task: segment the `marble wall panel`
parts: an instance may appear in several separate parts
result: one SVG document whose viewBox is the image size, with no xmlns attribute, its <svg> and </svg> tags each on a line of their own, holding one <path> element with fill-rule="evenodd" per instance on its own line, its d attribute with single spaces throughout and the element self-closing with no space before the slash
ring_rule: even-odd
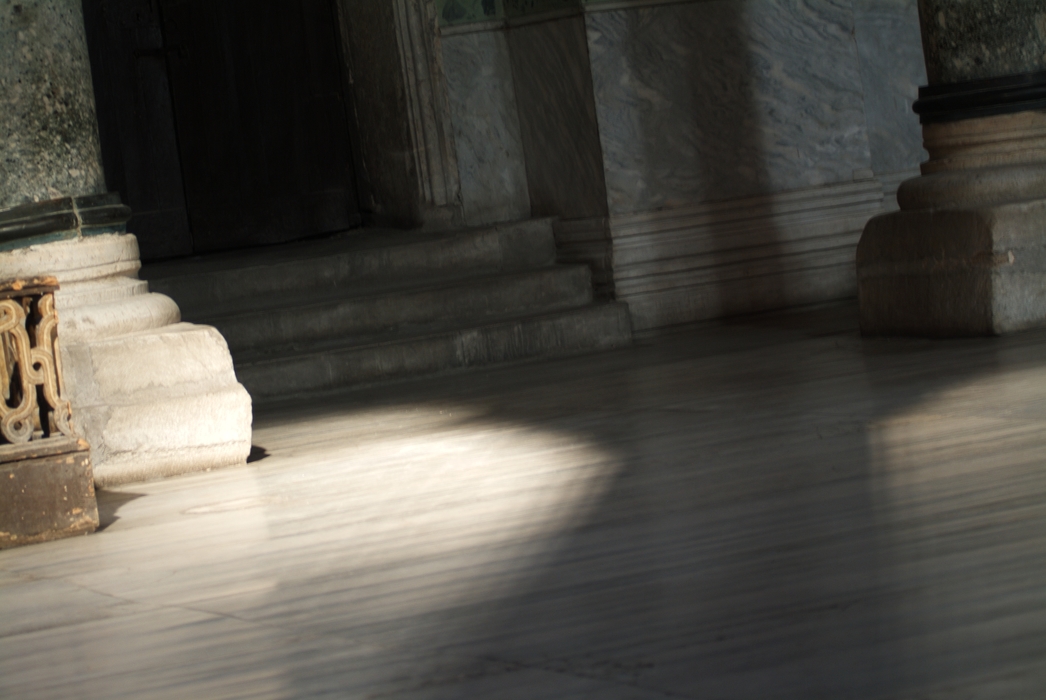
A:
<svg viewBox="0 0 1046 700">
<path fill-rule="evenodd" d="M 692 202 L 722 200 L 849 181 L 870 175 L 871 159 L 865 121 L 860 67 L 853 37 L 854 16 L 850 0 L 711 0 L 592 13 L 587 16 L 588 43 L 611 214 L 659 209 Z"/>
<path fill-rule="evenodd" d="M 527 218 L 531 211 L 518 114 L 505 31 L 494 31 L 452 35 L 443 38 L 443 60 L 457 152 L 463 210 L 467 222 L 472 225 Z"/>
<path fill-rule="evenodd" d="M 585 21 L 582 16 L 540 22 L 511 28 L 508 34 L 525 155 L 533 216 L 558 216 L 564 219 L 581 219 L 605 216 L 607 212 L 606 190 L 586 38 Z"/>
<path fill-rule="evenodd" d="M 865 106 L 873 169 L 880 174 L 915 170 L 926 157 L 918 118 L 911 109 L 918 96 L 918 89 L 927 82 L 920 32 L 917 0 L 853 0 L 858 52 L 865 95 Z"/>
</svg>

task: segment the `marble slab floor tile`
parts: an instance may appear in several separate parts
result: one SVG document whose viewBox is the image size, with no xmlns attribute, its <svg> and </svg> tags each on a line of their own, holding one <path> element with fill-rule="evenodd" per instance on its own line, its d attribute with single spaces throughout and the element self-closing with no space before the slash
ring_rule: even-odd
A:
<svg viewBox="0 0 1046 700">
<path fill-rule="evenodd" d="M 397 700 L 570 699 L 1040 698 L 1046 675 L 1046 332 L 997 339 L 941 342 L 868 340 L 857 335 L 855 306 L 846 304 L 693 327 L 610 353 L 503 368 L 262 406 L 256 411 L 255 462 L 242 467 L 100 492 L 104 530 L 88 537 L 0 552 L 0 698 L 388 698 Z"/>
</svg>

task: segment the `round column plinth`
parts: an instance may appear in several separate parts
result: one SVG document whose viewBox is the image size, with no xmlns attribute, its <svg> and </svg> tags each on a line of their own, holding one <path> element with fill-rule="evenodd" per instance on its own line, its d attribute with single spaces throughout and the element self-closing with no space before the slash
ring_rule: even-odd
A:
<svg viewBox="0 0 1046 700">
<path fill-rule="evenodd" d="M 136 276 L 140 265 L 136 238 L 128 234 L 99 234 L 0 252 L 0 267 L 6 275 L 25 277 L 54 275 L 62 287 L 56 292 L 63 372 L 75 419 L 90 443 L 94 477 L 99 487 L 245 463 L 251 447 L 252 399 L 237 381 L 227 344 L 214 327 L 179 322 L 180 310 L 168 296 L 149 292 L 147 283 Z"/>
</svg>

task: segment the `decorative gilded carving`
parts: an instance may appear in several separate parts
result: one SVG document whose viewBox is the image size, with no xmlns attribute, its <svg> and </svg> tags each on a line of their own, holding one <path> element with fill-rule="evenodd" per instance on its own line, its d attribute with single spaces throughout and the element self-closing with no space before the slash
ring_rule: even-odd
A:
<svg viewBox="0 0 1046 700">
<path fill-rule="evenodd" d="M 54 298 L 58 285 L 54 278 L 39 278 L 25 281 L 0 282 L 0 444 L 24 445 L 33 441 L 54 437 L 75 438 L 69 401 L 63 397 L 61 364 L 58 341 L 58 321 Z"/>
</svg>

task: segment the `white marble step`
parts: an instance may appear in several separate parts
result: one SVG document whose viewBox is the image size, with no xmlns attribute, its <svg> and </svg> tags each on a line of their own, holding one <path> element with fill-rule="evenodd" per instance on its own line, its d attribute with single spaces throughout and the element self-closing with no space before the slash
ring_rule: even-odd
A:
<svg viewBox="0 0 1046 700">
<path fill-rule="evenodd" d="M 187 320 L 215 326 L 225 337 L 236 364 L 237 376 L 256 400 L 347 387 L 506 361 L 585 352 L 628 344 L 632 328 L 625 305 L 593 306 L 592 274 L 586 265 L 556 265 L 551 220 L 534 220 L 479 229 L 437 233 L 370 230 L 324 240 L 155 265 L 144 271 L 152 289 L 173 296 Z"/>
<path fill-rule="evenodd" d="M 573 355 L 625 346 L 631 342 L 631 323 L 626 305 L 611 303 L 585 306 L 541 315 L 530 315 L 484 324 L 448 328 L 427 334 L 400 336 L 363 344 L 319 345 L 313 348 L 303 347 L 282 356 L 242 355 L 237 359 L 237 376 L 256 401 L 276 399 L 296 394 L 356 386 L 518 360 Z"/>
<path fill-rule="evenodd" d="M 557 257 L 550 219 L 539 219 L 485 228 L 441 233 L 378 230 L 354 231 L 329 239 L 146 265 L 140 273 L 154 291 L 174 297 L 186 318 L 206 317 L 251 306 L 257 303 L 276 303 L 282 298 L 307 294 L 325 295 L 350 289 L 394 286 L 398 283 L 415 283 L 420 279 L 443 279 L 523 270 L 552 265 Z"/>
<path fill-rule="evenodd" d="M 393 332 L 405 326 L 430 323 L 471 324 L 501 317 L 541 313 L 583 306 L 592 302 L 591 276 L 587 266 L 558 266 L 518 273 L 494 275 L 395 290 L 344 297 L 330 296 L 321 299 L 300 297 L 282 305 L 262 308 L 256 311 L 194 320 L 213 325 L 221 331 L 235 356 L 240 352 L 297 343 L 346 338 L 383 332 Z"/>
</svg>

